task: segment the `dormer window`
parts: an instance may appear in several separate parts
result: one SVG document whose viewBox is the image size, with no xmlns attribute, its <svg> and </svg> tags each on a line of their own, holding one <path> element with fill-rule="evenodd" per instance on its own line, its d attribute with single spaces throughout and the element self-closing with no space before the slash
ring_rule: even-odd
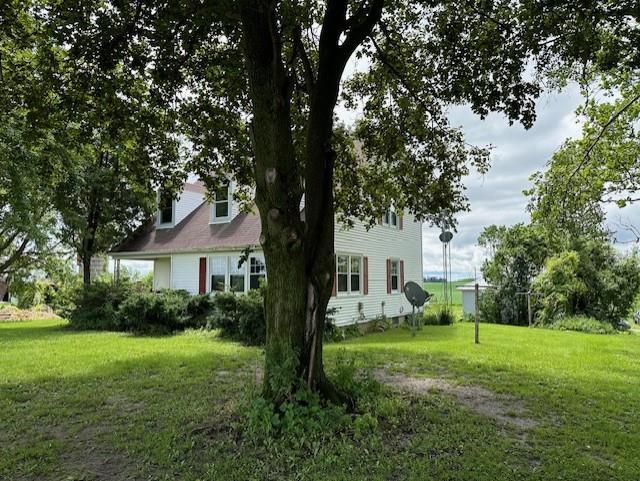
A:
<svg viewBox="0 0 640 481">
<path fill-rule="evenodd" d="M 159 195 L 159 204 L 158 223 L 161 225 L 172 225 L 174 220 L 173 198 L 170 192 L 166 191 L 161 191 Z"/>
<path fill-rule="evenodd" d="M 215 191 L 211 214 L 211 223 L 227 222 L 230 218 L 231 213 L 230 196 L 231 198 L 229 184 L 225 184 Z"/>
</svg>

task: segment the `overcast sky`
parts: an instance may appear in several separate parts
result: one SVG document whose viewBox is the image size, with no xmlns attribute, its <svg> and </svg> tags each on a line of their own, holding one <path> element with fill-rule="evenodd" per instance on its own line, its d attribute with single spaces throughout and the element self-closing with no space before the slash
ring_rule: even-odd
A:
<svg viewBox="0 0 640 481">
<path fill-rule="evenodd" d="M 493 144 L 491 170 L 483 176 L 473 172 L 465 179 L 471 211 L 458 216 L 458 228 L 451 245 L 452 270 L 460 275 L 473 274 L 476 268 L 479 276 L 485 253 L 477 245 L 477 237 L 484 227 L 492 224 L 509 225 L 530 220 L 526 210 L 527 200 L 522 191 L 530 187 L 529 177 L 533 173 L 544 168 L 547 161 L 566 139 L 580 135 L 580 126 L 574 112 L 583 100 L 577 86 L 566 88 L 563 92 L 546 94 L 537 101 L 537 120 L 531 129 L 526 130 L 519 124 L 510 125 L 502 115 L 493 114 L 482 121 L 467 108 L 456 108 L 450 112 L 451 125 L 461 126 L 469 143 L 477 145 Z M 439 230 L 425 225 L 423 229 L 423 263 L 425 272 L 438 272 L 442 270 L 442 260 L 441 245 L 438 239 Z M 607 217 L 610 229 L 617 230 L 618 249 L 629 250 L 634 245 L 626 243 L 630 238 L 629 234 L 619 230 L 619 220 L 630 222 L 636 226 L 640 225 L 640 210 L 636 205 L 622 210 L 609 206 Z"/>
<path fill-rule="evenodd" d="M 545 94 L 537 101 L 537 119 L 532 129 L 526 130 L 519 124 L 510 125 L 503 115 L 492 114 L 482 121 L 467 108 L 462 107 L 453 109 L 449 117 L 452 125 L 462 127 L 468 143 L 481 146 L 490 144 L 494 146 L 491 156 L 491 169 L 483 176 L 473 171 L 465 180 L 471 211 L 458 215 L 458 231 L 454 236 L 451 246 L 452 270 L 462 273 L 473 273 L 475 267 L 479 273 L 485 254 L 475 243 L 483 227 L 493 224 L 508 225 L 527 221 L 529 217 L 525 209 L 527 201 L 522 191 L 531 185 L 528 179 L 532 173 L 543 168 L 554 151 L 558 149 L 566 138 L 579 135 L 581 129 L 573 112 L 581 101 L 579 90 L 571 87 L 560 93 Z M 442 271 L 442 260 L 441 245 L 438 239 L 439 230 L 425 225 L 423 229 L 423 262 L 425 272 Z"/>
</svg>

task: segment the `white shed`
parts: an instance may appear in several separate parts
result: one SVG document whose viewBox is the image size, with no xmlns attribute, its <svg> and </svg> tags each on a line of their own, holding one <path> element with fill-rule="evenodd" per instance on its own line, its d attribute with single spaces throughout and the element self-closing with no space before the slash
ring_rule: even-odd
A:
<svg viewBox="0 0 640 481">
<path fill-rule="evenodd" d="M 473 281 L 466 284 L 461 285 L 457 287 L 457 290 L 461 291 L 462 301 L 463 315 L 475 315 L 475 286 L 477 282 L 480 293 L 491 287 L 483 281 Z"/>
</svg>

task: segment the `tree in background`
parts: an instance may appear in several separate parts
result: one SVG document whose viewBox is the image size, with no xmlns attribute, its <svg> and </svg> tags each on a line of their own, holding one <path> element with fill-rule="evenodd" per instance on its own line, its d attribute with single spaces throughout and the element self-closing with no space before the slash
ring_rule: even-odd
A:
<svg viewBox="0 0 640 481">
<path fill-rule="evenodd" d="M 640 119 L 640 79 L 637 74 L 624 74 L 618 78 L 604 82 L 604 87 L 611 98 L 607 102 L 597 98 L 588 98 L 586 105 L 578 109 L 577 115 L 584 120 L 581 138 L 567 140 L 547 164 L 547 169 L 532 175 L 533 188 L 526 193 L 530 196 L 529 209 L 533 222 L 543 225 L 550 231 L 560 231 L 566 234 L 595 236 L 603 238 L 613 234 L 606 226 L 605 207 L 611 204 L 623 208 L 635 205 L 640 201 L 640 137 L 637 132 Z M 640 236 L 636 228 L 635 240 L 640 242 Z"/>
<path fill-rule="evenodd" d="M 534 99 L 542 91 L 538 79 L 528 80 L 524 70 L 532 64 L 540 74 L 560 66 L 589 63 L 603 69 L 615 67 L 636 68 L 640 63 L 632 38 L 636 38 L 634 2 L 527 2 L 523 4 L 503 0 L 489 3 L 382 0 L 309 2 L 253 0 L 196 3 L 192 2 L 87 1 L 80 10 L 75 1 L 60 1 L 47 15 L 57 23 L 78 62 L 94 61 L 107 72 L 122 61 L 130 71 L 152 71 L 157 92 L 169 103 L 180 104 L 184 131 L 193 143 L 196 152 L 194 166 L 215 186 L 224 174 L 233 175 L 242 185 L 255 186 L 255 200 L 262 222 L 261 240 L 269 273 L 266 298 L 267 339 L 264 395 L 278 404 L 303 382 L 328 398 L 340 398 L 325 377 L 322 360 L 322 332 L 333 281 L 334 217 L 360 219 L 372 225 L 392 205 L 428 222 L 467 208 L 461 180 L 472 165 L 482 172 L 487 168 L 487 150 L 467 145 L 460 131 L 447 123 L 446 107 L 467 102 L 480 116 L 492 111 L 503 112 L 509 119 L 530 126 L 535 118 Z M 340 98 L 348 109 L 362 106 L 362 115 L 353 133 L 334 125 L 334 110 Z M 352 75 L 345 74 L 348 63 L 355 55 L 363 68 Z M 305 195 L 305 220 L 300 218 L 300 202 Z"/>
<path fill-rule="evenodd" d="M 4 3 L 0 7 L 0 249 L 0 276 L 12 274 L 18 267 L 24 270 L 40 266 L 43 256 L 54 253 L 50 244 L 59 242 L 76 252 L 84 267 L 84 282 L 89 284 L 91 258 L 97 253 L 104 253 L 150 217 L 155 205 L 155 188 L 163 183 L 175 192 L 184 175 L 179 166 L 179 140 L 174 116 L 169 106 L 157 102 L 151 95 L 150 80 L 144 70 L 124 69 L 121 61 L 103 69 L 94 57 L 78 61 L 64 31 L 45 13 L 51 4 L 33 1 Z"/>
<path fill-rule="evenodd" d="M 34 269 L 43 268 L 56 252 L 56 225 L 52 202 L 55 184 L 60 175 L 60 149 L 54 134 L 54 129 L 60 119 L 58 98 L 39 73 L 56 65 L 55 51 L 43 29 L 42 23 L 27 13 L 29 2 L 0 4 L 0 277 L 7 280 L 28 275 Z M 0 292 L 0 299 L 4 296 L 4 292 Z"/>
<path fill-rule="evenodd" d="M 561 318 L 576 315 L 583 315 L 614 324 L 628 316 L 640 291 L 640 258 L 635 251 L 625 256 L 618 253 L 609 242 L 599 237 L 554 234 L 550 237 L 544 228 L 537 224 L 518 224 L 512 227 L 494 226 L 486 227 L 479 239 L 479 245 L 493 249 L 493 254 L 486 260 L 482 270 L 485 278 L 495 288 L 483 293 L 481 300 L 481 315 L 486 321 L 511 324 L 528 324 L 527 292 L 533 293 L 532 299 L 536 322 L 549 325 Z"/>
<path fill-rule="evenodd" d="M 75 250 L 82 262 L 84 285 L 91 283 L 91 260 L 98 253 L 105 253 L 151 217 L 156 207 L 156 189 L 159 184 L 168 184 L 172 177 L 177 187 L 181 182 L 182 171 L 179 167 L 179 141 L 172 133 L 175 125 L 167 110 L 154 105 L 144 78 L 123 72 L 119 66 L 105 74 L 85 67 L 81 70 L 74 68 L 68 70 L 64 104 L 69 116 L 69 121 L 60 134 L 64 137 L 65 149 L 68 153 L 68 172 L 59 182 L 53 200 L 62 224 L 60 235 L 63 242 Z"/>
<path fill-rule="evenodd" d="M 543 231 L 535 226 L 522 224 L 517 224 L 511 227 L 493 225 L 485 228 L 478 239 L 478 245 L 489 249 L 489 256 L 483 265 L 482 272 L 484 277 L 493 288 L 483 295 L 483 316 L 494 322 L 509 324 L 528 324 L 527 300 L 524 294 L 531 290 L 532 282 L 541 270 L 547 258 L 553 249 Z"/>
</svg>

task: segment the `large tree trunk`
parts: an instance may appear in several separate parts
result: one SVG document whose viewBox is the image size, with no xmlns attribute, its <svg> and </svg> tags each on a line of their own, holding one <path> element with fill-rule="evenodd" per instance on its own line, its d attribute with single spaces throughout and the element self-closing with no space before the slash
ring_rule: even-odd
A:
<svg viewBox="0 0 640 481">
<path fill-rule="evenodd" d="M 264 249 L 268 275 L 265 309 L 267 333 L 264 386 L 264 395 L 278 404 L 303 383 L 332 400 L 344 400 L 326 380 L 323 366 L 322 349 L 325 318 L 334 280 L 334 213 L 333 180 L 335 154 L 331 146 L 334 108 L 337 100 L 340 79 L 348 58 L 359 43 L 370 30 L 382 7 L 382 0 L 376 0 L 376 8 L 359 23 L 340 45 L 340 39 L 345 27 L 347 4 L 345 0 L 328 1 L 320 37 L 317 76 L 310 79 L 310 101 L 304 152 L 296 152 L 292 136 L 291 101 L 291 80 L 282 58 L 282 26 L 276 21 L 275 2 L 264 0 L 244 0 L 241 10 L 244 48 L 253 112 L 251 130 L 255 161 L 256 200 L 262 223 L 261 243 Z M 303 192 L 306 196 L 304 221 L 300 220 L 300 204 Z"/>
<path fill-rule="evenodd" d="M 275 16 L 270 2 L 246 1 L 242 10 L 245 55 L 253 105 L 252 138 L 255 158 L 256 200 L 262 223 L 261 243 L 264 249 L 268 278 L 265 306 L 267 334 L 264 384 L 264 395 L 278 404 L 304 382 L 314 389 L 318 389 L 325 384 L 321 353 L 322 345 L 322 323 L 309 324 L 308 303 L 310 296 L 314 299 L 314 322 L 326 312 L 327 294 L 317 296 L 309 256 L 306 245 L 309 241 L 306 224 L 301 220 L 300 205 L 303 191 L 301 165 L 294 149 L 290 108 L 289 79 L 283 66 Z M 323 278 L 323 290 L 330 292 L 330 271 Z"/>
</svg>

